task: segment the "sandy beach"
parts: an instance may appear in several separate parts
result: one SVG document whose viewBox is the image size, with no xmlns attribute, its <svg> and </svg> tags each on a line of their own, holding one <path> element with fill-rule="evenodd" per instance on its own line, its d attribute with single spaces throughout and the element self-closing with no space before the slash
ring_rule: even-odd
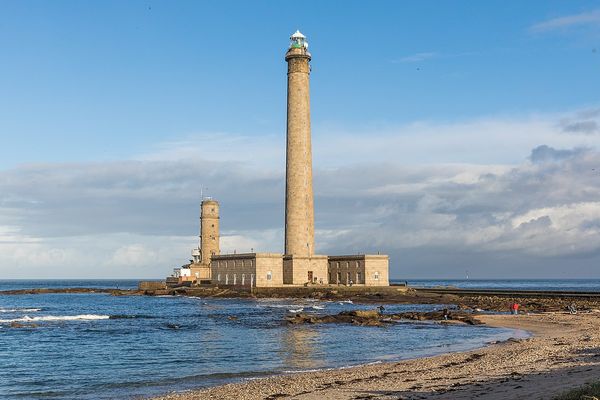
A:
<svg viewBox="0 0 600 400">
<path fill-rule="evenodd" d="M 534 334 L 531 338 L 504 342 L 468 352 L 446 354 L 439 356 L 350 368 L 271 377 L 215 387 L 204 390 L 166 395 L 154 399 L 175 400 L 202 399 L 278 399 L 289 398 L 302 400 L 329 399 L 550 399 L 566 390 L 579 387 L 588 382 L 600 379 L 600 312 L 573 315 L 560 312 L 528 315 L 482 315 L 477 318 L 489 326 L 522 329 Z"/>
</svg>

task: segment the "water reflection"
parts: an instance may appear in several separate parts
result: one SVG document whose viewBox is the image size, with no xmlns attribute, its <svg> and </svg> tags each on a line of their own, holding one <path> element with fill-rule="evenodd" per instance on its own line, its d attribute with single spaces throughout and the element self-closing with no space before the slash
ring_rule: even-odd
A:
<svg viewBox="0 0 600 400">
<path fill-rule="evenodd" d="M 281 341 L 281 358 L 285 369 L 297 370 L 323 368 L 325 365 L 323 358 L 318 355 L 322 353 L 319 347 L 321 342 L 321 335 L 316 329 L 309 327 L 292 326 L 282 330 Z"/>
</svg>

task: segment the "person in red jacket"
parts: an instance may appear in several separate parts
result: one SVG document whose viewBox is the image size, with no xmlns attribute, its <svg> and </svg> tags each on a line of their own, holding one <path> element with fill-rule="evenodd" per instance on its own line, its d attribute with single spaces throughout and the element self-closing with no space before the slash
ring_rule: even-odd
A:
<svg viewBox="0 0 600 400">
<path fill-rule="evenodd" d="M 513 303 L 511 306 L 511 313 L 515 315 L 519 314 L 518 313 L 519 305 L 518 303 Z"/>
</svg>

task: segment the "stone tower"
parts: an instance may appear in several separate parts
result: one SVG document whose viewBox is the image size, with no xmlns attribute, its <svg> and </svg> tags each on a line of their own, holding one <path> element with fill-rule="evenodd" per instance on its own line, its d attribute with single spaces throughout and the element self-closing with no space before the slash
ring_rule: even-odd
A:
<svg viewBox="0 0 600 400">
<path fill-rule="evenodd" d="M 287 85 L 287 135 L 286 158 L 286 188 L 285 211 L 285 254 L 304 257 L 311 257 L 314 253 L 314 216 L 312 174 L 312 164 L 309 87 L 310 64 L 311 56 L 308 50 L 308 44 L 304 35 L 297 31 L 290 37 L 291 42 L 284 59 L 288 62 Z"/>
<path fill-rule="evenodd" d="M 211 255 L 220 255 L 219 236 L 219 204 L 217 201 L 210 199 L 204 199 L 201 204 L 201 214 L 200 251 L 201 265 L 209 265 L 211 260 Z"/>
</svg>

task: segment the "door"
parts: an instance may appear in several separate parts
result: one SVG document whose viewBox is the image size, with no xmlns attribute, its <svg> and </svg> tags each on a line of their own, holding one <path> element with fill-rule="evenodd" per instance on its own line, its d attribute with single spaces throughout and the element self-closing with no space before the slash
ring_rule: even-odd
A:
<svg viewBox="0 0 600 400">
<path fill-rule="evenodd" d="M 308 281 L 311 282 L 313 281 L 313 271 L 308 271 Z"/>
</svg>

